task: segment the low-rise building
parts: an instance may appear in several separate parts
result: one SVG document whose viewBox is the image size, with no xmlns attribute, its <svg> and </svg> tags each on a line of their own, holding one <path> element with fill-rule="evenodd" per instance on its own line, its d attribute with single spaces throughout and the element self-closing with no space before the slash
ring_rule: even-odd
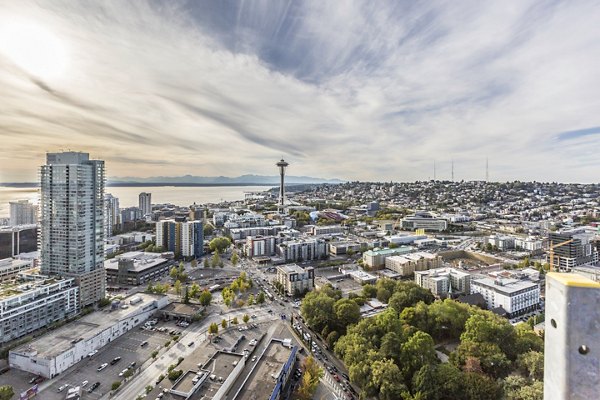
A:
<svg viewBox="0 0 600 400">
<path fill-rule="evenodd" d="M 310 227 L 310 233 L 315 236 L 320 235 L 328 235 L 339 234 L 343 233 L 344 229 L 341 225 L 328 225 L 320 226 L 318 225 L 314 225 Z"/>
<path fill-rule="evenodd" d="M 275 255 L 277 250 L 277 244 L 278 238 L 274 236 L 250 236 L 246 238 L 246 242 L 244 246 L 244 252 L 247 257 L 269 257 Z"/>
<path fill-rule="evenodd" d="M 538 309 L 540 302 L 540 289 L 539 284 L 528 280 L 506 279 L 501 278 L 493 279 L 487 277 L 482 279 L 475 279 L 471 281 L 471 293 L 480 293 L 486 301 L 489 310 L 501 307 L 506 311 L 509 317 L 514 317 Z"/>
<path fill-rule="evenodd" d="M 543 240 L 538 238 L 532 237 L 526 238 L 515 238 L 514 245 L 517 250 L 521 250 L 528 251 L 535 254 L 543 251 Z"/>
<path fill-rule="evenodd" d="M 348 252 L 356 252 L 360 251 L 362 247 L 360 243 L 355 242 L 351 241 L 337 241 L 329 243 L 329 250 L 332 255 L 337 255 L 348 254 Z"/>
<path fill-rule="evenodd" d="M 399 247 L 387 249 L 379 249 L 369 250 L 363 253 L 363 264 L 367 267 L 371 269 L 380 269 L 384 267 L 386 258 L 397 255 L 407 254 L 413 251 L 413 247 L 404 246 Z"/>
<path fill-rule="evenodd" d="M 104 267 L 106 271 L 107 280 L 109 283 L 131 285 L 142 285 L 168 273 L 171 261 L 161 256 L 161 254 L 144 252 L 127 252 L 104 262 Z"/>
<path fill-rule="evenodd" d="M 20 279 L 16 282 L 0 284 L 0 344 L 5 343 L 23 336 L 50 324 L 78 314 L 80 309 L 79 290 L 74 279 L 51 279 L 38 275 L 27 275 L 27 278 Z"/>
<path fill-rule="evenodd" d="M 442 218 L 438 218 L 434 217 L 431 213 L 427 212 L 418 212 L 411 216 L 408 216 L 402 219 L 401 224 L 402 229 L 407 230 L 412 230 L 423 229 L 426 231 L 443 231 L 447 229 L 447 220 Z"/>
<path fill-rule="evenodd" d="M 387 257 L 385 260 L 385 266 L 386 268 L 398 273 L 404 277 L 412 275 L 416 271 L 423 271 L 431 269 L 439 268 L 441 267 L 442 259 L 440 256 L 424 252 L 418 252 L 414 253 L 411 253 L 400 256 Z"/>
<path fill-rule="evenodd" d="M 314 282 L 315 276 L 313 267 L 302 268 L 295 264 L 290 264 L 277 267 L 277 282 L 282 284 L 287 295 L 292 296 L 314 290 Z"/>
<path fill-rule="evenodd" d="M 440 268 L 424 271 L 415 271 L 415 282 L 420 286 L 429 289 L 436 297 L 447 297 L 449 294 L 454 293 L 470 294 L 470 289 L 471 275 L 465 272 L 452 268 Z"/>
<path fill-rule="evenodd" d="M 323 239 L 299 239 L 301 240 L 290 241 L 279 244 L 279 253 L 286 262 L 296 262 L 314 260 L 319 259 L 327 255 L 328 244 Z"/>
<path fill-rule="evenodd" d="M 0 259 L 2 259 L 16 256 L 22 253 L 34 252 L 37 251 L 38 243 L 38 225 L 22 225 L 18 226 L 0 227 Z"/>
<path fill-rule="evenodd" d="M 487 239 L 487 244 L 493 246 L 502 251 L 504 251 L 515 248 L 515 238 L 511 236 L 501 235 L 490 235 Z"/>
<path fill-rule="evenodd" d="M 121 303 L 114 303 L 110 310 L 94 312 L 42 336 L 30 342 L 12 349 L 9 354 L 9 363 L 10 367 L 42 376 L 48 378 L 52 378 L 84 359 L 88 354 L 103 347 L 125 333 L 141 324 L 157 311 L 168 304 L 168 296 L 139 293 L 124 299 Z"/>
<path fill-rule="evenodd" d="M 16 259 L 10 258 L 5 259 L 0 259 L 0 282 L 11 280 L 15 278 L 19 272 L 33 268 L 33 260 Z"/>
</svg>

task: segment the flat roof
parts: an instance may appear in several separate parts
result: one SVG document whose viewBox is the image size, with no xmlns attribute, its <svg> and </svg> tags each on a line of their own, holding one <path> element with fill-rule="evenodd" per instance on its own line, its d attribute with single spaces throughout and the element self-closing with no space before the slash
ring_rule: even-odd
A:
<svg viewBox="0 0 600 400">
<path fill-rule="evenodd" d="M 466 272 L 458 270 L 454 268 L 439 268 L 435 269 L 432 269 L 424 271 L 415 271 L 415 275 L 426 275 L 432 277 L 441 275 L 446 274 L 451 274 L 458 275 L 463 277 L 466 276 L 470 276 L 470 274 Z"/>
<path fill-rule="evenodd" d="M 102 311 L 96 311 L 81 318 L 67 324 L 30 342 L 13 349 L 12 352 L 17 353 L 26 353 L 37 352 L 36 357 L 50 359 L 66 351 L 74 345 L 72 342 L 79 339 L 86 340 L 92 338 L 109 327 L 115 324 L 122 319 L 133 314 L 147 305 L 164 296 L 144 293 L 137 293 L 122 300 L 121 303 L 127 305 L 127 309 L 119 307 L 111 311 L 109 306 Z M 132 305 L 128 301 L 138 296 L 142 301 Z"/>
<path fill-rule="evenodd" d="M 276 268 L 281 270 L 286 273 L 302 273 L 306 272 L 304 268 L 301 267 L 296 264 L 286 264 L 288 265 L 277 266 Z"/>
<path fill-rule="evenodd" d="M 201 387 L 194 393 L 194 398 L 203 399 L 212 399 L 216 393 L 232 372 L 235 367 L 234 363 L 239 363 L 243 356 L 241 354 L 219 351 L 218 351 L 203 365 L 202 369 L 208 371 L 210 376 L 214 375 L 216 379 L 210 379 L 205 380 Z"/>
<path fill-rule="evenodd" d="M 374 250 L 368 250 L 367 252 L 363 253 L 368 256 L 383 255 L 390 255 L 402 253 L 406 253 L 410 252 L 414 249 L 413 248 L 408 246 L 399 246 L 401 247 L 384 249 Z"/>
<path fill-rule="evenodd" d="M 133 269 L 129 268 L 128 271 L 137 272 L 141 272 L 145 270 L 165 263 L 169 261 L 168 259 L 161 257 L 159 253 L 133 252 L 128 252 L 115 257 L 116 258 L 104 261 L 105 270 L 118 271 L 118 262 L 120 259 L 133 260 Z"/>
<path fill-rule="evenodd" d="M 482 279 L 476 279 L 471 282 L 472 285 L 480 285 L 487 286 L 496 290 L 500 292 L 508 293 L 512 293 L 527 289 L 534 287 L 539 287 L 538 284 L 531 281 L 525 280 L 509 279 L 495 280 L 488 278 L 484 278 Z M 498 284 L 497 282 L 502 282 L 502 284 Z"/>
<path fill-rule="evenodd" d="M 292 353 L 292 348 L 286 347 L 279 341 L 272 340 L 268 345 L 263 354 L 257 362 L 257 364 L 250 375 L 242 393 L 235 400 L 245 400 L 268 399 L 275 388 L 277 380 L 282 369 L 289 359 Z"/>
</svg>

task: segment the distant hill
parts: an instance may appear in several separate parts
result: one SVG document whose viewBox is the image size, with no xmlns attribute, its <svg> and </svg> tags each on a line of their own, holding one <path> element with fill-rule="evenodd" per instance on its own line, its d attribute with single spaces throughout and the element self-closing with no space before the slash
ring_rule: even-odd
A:
<svg viewBox="0 0 600 400">
<path fill-rule="evenodd" d="M 175 184 L 208 185 L 212 184 L 219 185 L 252 184 L 263 184 L 267 185 L 279 183 L 279 176 L 273 176 L 253 175 L 249 174 L 236 177 L 227 177 L 223 176 L 213 177 L 207 177 L 187 175 L 178 177 L 163 177 L 163 176 L 144 178 L 132 177 L 116 177 L 108 180 L 108 185 L 115 184 L 119 185 L 130 184 Z M 286 176 L 285 181 L 286 184 L 300 184 L 323 183 L 337 184 L 346 182 L 338 179 L 326 179 L 303 176 Z"/>
</svg>

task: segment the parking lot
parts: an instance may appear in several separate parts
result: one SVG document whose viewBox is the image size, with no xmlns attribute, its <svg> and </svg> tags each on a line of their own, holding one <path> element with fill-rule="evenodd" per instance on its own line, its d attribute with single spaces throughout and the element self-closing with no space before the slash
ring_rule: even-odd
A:
<svg viewBox="0 0 600 400">
<path fill-rule="evenodd" d="M 66 389 L 59 393 L 58 388 L 64 385 L 77 386 L 88 380 L 87 384 L 83 389 L 82 399 L 98 399 L 111 390 L 112 383 L 126 379 L 118 375 L 135 361 L 133 378 L 143 363 L 150 358 L 153 351 L 163 348 L 165 343 L 172 338 L 168 331 L 175 330 L 184 334 L 184 328 L 175 325 L 174 321 L 158 322 L 154 330 L 147 330 L 139 328 L 133 329 L 110 344 L 101 349 L 93 357 L 88 357 L 66 372 L 53 383 L 51 387 L 41 393 L 44 399 L 53 400 L 64 400 Z M 101 383 L 91 394 L 87 390 L 96 382 Z M 109 364 L 102 370 L 98 372 L 98 367 L 104 363 Z M 122 358 L 111 366 L 111 361 L 118 357 Z M 167 332 L 160 332 L 157 328 L 165 328 Z M 141 345 L 146 342 L 145 346 Z"/>
</svg>

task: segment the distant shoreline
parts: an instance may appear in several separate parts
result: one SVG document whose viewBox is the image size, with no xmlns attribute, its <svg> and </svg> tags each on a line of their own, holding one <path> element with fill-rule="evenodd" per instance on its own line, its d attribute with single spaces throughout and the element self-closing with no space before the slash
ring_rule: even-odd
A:
<svg viewBox="0 0 600 400">
<path fill-rule="evenodd" d="M 233 187 L 237 186 L 260 187 L 275 187 L 280 185 L 271 183 L 179 183 L 143 182 L 113 182 L 106 184 L 106 187 Z M 39 183 L 31 182 L 24 182 L 18 183 L 0 183 L 0 187 L 29 188 L 36 188 L 40 186 Z M 308 185 L 304 183 L 289 183 L 284 186 L 291 186 Z"/>
</svg>

